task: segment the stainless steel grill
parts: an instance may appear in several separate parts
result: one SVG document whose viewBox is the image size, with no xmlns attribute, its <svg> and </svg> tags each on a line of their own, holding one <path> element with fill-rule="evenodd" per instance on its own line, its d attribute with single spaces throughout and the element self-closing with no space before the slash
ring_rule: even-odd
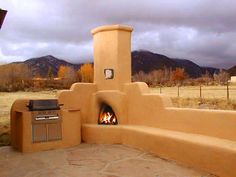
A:
<svg viewBox="0 0 236 177">
<path fill-rule="evenodd" d="M 59 105 L 57 100 L 55 99 L 51 99 L 53 100 L 30 100 L 28 105 L 27 106 L 32 113 L 32 139 L 33 143 L 49 141 L 60 140 L 62 139 L 62 130 L 61 123 L 62 119 L 60 113 L 60 105 Z"/>
</svg>

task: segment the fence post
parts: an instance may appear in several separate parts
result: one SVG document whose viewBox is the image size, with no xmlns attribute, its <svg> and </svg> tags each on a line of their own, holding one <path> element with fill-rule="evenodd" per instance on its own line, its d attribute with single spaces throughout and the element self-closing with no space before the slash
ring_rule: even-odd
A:
<svg viewBox="0 0 236 177">
<path fill-rule="evenodd" d="M 200 99 L 202 99 L 202 85 L 200 85 Z"/>
<path fill-rule="evenodd" d="M 160 95 L 162 92 L 162 86 L 160 84 Z"/>
<path fill-rule="evenodd" d="M 180 92 L 179 94 L 180 89 L 179 88 L 180 86 L 178 84 L 178 97 L 180 96 Z"/>
<path fill-rule="evenodd" d="M 228 102 L 230 97 L 229 96 L 229 81 L 227 81 L 227 98 Z"/>
</svg>

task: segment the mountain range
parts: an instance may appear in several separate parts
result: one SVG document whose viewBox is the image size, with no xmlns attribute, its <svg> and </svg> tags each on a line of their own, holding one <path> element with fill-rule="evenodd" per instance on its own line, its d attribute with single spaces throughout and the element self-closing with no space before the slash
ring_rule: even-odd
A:
<svg viewBox="0 0 236 177">
<path fill-rule="evenodd" d="M 174 69 L 179 67 L 180 68 L 184 68 L 188 75 L 192 78 L 196 78 L 201 76 L 201 75 L 206 73 L 206 71 L 210 73 L 211 74 L 218 73 L 219 69 L 218 68 L 206 67 L 202 67 L 193 62 L 189 60 L 185 59 L 170 58 L 164 55 L 159 54 L 148 51 L 142 50 L 138 50 L 140 51 L 134 51 L 131 53 L 132 63 L 132 74 L 136 74 L 140 71 L 145 71 L 143 72 L 147 73 L 153 70 L 162 69 L 165 67 Z M 83 63 L 77 64 L 73 64 L 50 55 L 41 57 L 29 59 L 23 62 L 13 62 L 16 63 L 23 63 L 27 65 L 31 70 L 33 76 L 39 75 L 42 77 L 46 77 L 50 68 L 54 75 L 56 76 L 59 69 L 61 65 L 69 66 L 77 70 L 80 68 Z M 236 66 L 232 67 L 227 71 L 232 75 L 236 75 Z"/>
<path fill-rule="evenodd" d="M 228 70 L 228 73 L 232 76 L 236 76 L 236 65 L 234 66 Z"/>
<path fill-rule="evenodd" d="M 35 76 L 39 75 L 42 77 L 46 77 L 50 68 L 51 68 L 51 72 L 52 72 L 54 76 L 57 76 L 57 74 L 59 70 L 60 66 L 68 66 L 74 68 L 75 70 L 79 70 L 82 64 L 73 64 L 61 59 L 59 59 L 51 55 L 47 55 L 42 57 L 29 59 L 23 62 L 25 64 L 29 67 L 32 72 L 32 75 Z"/>
<path fill-rule="evenodd" d="M 133 51 L 132 54 L 132 73 L 134 74 L 142 70 L 146 73 L 147 73 L 153 70 L 163 69 L 165 67 L 174 69 L 177 68 L 184 68 L 187 73 L 191 78 L 195 78 L 199 77 L 207 72 L 211 74 L 218 73 L 219 69 L 218 68 L 206 67 L 202 67 L 191 61 L 186 59 L 169 58 L 167 56 L 155 53 L 148 51 L 140 50 L 138 51 Z"/>
</svg>

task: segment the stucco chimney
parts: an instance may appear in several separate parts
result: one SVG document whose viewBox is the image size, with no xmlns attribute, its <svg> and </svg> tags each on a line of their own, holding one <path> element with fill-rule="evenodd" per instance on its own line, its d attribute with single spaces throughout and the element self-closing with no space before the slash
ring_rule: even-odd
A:
<svg viewBox="0 0 236 177">
<path fill-rule="evenodd" d="M 94 29 L 90 32 L 93 34 L 94 42 L 94 83 L 96 83 L 98 87 L 98 90 L 122 90 L 124 83 L 128 83 L 131 82 L 131 33 L 133 29 L 131 27 L 122 25 L 113 25 L 109 26 L 102 26 Z"/>
</svg>

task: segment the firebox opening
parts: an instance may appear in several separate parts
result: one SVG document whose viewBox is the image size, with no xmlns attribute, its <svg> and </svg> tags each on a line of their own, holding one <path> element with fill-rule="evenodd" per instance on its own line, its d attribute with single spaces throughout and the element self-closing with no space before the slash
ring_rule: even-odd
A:
<svg viewBox="0 0 236 177">
<path fill-rule="evenodd" d="M 102 104 L 101 107 L 98 120 L 98 124 L 111 125 L 117 125 L 118 123 L 118 121 L 114 112 L 110 106 L 106 104 Z"/>
</svg>

